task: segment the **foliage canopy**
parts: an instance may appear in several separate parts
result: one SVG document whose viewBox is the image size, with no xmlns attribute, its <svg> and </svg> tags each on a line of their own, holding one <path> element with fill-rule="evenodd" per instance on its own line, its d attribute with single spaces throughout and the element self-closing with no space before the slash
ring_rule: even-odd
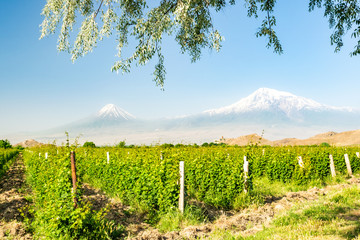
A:
<svg viewBox="0 0 360 240">
<path fill-rule="evenodd" d="M 95 148 L 96 146 L 94 142 L 90 142 L 88 141 L 84 143 L 83 146 L 84 147 Z"/>
<path fill-rule="evenodd" d="M 42 12 L 44 19 L 41 25 L 41 38 L 54 33 L 59 26 L 60 28 L 58 43 L 58 50 L 69 52 L 73 61 L 91 52 L 104 37 L 116 34 L 118 55 L 119 59 L 112 67 L 112 71 L 130 72 L 131 64 L 144 65 L 150 60 L 157 57 L 158 62 L 155 66 L 154 75 L 154 80 L 157 85 L 163 87 L 165 78 L 164 56 L 162 52 L 162 40 L 164 35 L 174 35 L 177 42 L 180 46 L 182 53 L 188 53 L 193 63 L 200 58 L 202 49 L 207 48 L 220 50 L 223 38 L 213 24 L 212 17 L 213 13 L 224 9 L 227 5 L 235 5 L 235 0 L 167 0 L 157 1 L 135 0 L 48 0 Z M 324 17 L 328 18 L 330 28 L 334 30 L 330 37 L 331 44 L 335 46 L 335 52 L 339 51 L 343 45 L 343 37 L 347 31 L 352 30 L 351 37 L 359 40 L 350 55 L 354 56 L 360 54 L 360 3 L 356 0 L 309 0 L 309 11 L 319 8 L 324 9 Z M 246 0 L 240 3 L 245 5 L 249 17 L 263 16 L 263 22 L 256 33 L 256 37 L 264 37 L 268 38 L 267 47 L 273 49 L 275 53 L 281 54 L 283 50 L 274 28 L 276 24 L 276 18 L 274 14 L 276 0 Z M 79 16 L 82 22 L 73 44 L 70 44 L 70 33 L 73 29 Z M 123 57 L 122 52 L 134 38 L 137 43 L 135 49 L 130 56 Z"/>
<path fill-rule="evenodd" d="M 9 141 L 10 140 L 4 139 L 6 140 L 0 140 L 0 148 L 5 148 L 3 149 L 12 148 L 12 146 Z"/>
</svg>

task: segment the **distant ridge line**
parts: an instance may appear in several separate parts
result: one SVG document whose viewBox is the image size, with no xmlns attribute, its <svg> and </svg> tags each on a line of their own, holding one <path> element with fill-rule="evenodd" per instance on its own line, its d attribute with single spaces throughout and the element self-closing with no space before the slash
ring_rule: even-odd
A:
<svg viewBox="0 0 360 240">
<path fill-rule="evenodd" d="M 322 143 L 327 143 L 334 146 L 343 146 L 360 145 L 360 129 L 356 130 L 337 133 L 332 131 L 315 135 L 315 136 L 305 139 L 290 138 L 286 138 L 279 140 L 273 141 L 263 138 L 259 135 L 255 134 L 246 135 L 235 138 L 222 138 L 216 142 L 225 143 L 231 145 L 237 145 L 242 146 L 250 144 L 266 145 L 275 146 L 280 146 L 315 145 L 319 145 Z"/>
</svg>

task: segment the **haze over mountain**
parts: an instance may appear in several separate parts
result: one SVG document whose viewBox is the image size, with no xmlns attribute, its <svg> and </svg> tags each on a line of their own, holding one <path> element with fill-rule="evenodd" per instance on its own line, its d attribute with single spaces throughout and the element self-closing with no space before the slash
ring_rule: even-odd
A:
<svg viewBox="0 0 360 240">
<path fill-rule="evenodd" d="M 165 119 L 148 120 L 138 119 L 127 111 L 113 104 L 107 104 L 97 113 L 87 118 L 53 129 L 48 130 L 38 134 L 38 138 L 50 140 L 63 138 L 65 130 L 74 136 L 81 134 L 84 141 L 91 140 L 100 144 L 111 144 L 117 141 L 126 139 L 128 143 L 141 144 L 146 144 L 158 142 L 182 142 L 186 143 L 212 141 L 222 136 L 231 137 L 237 137 L 241 135 L 265 132 L 265 137 L 272 140 L 290 137 L 305 138 L 322 132 L 333 131 L 346 131 L 360 128 L 360 112 L 351 108 L 328 106 L 307 98 L 296 96 L 290 93 L 267 88 L 260 88 L 250 95 L 233 104 L 216 109 L 211 109 L 195 115 Z"/>
</svg>

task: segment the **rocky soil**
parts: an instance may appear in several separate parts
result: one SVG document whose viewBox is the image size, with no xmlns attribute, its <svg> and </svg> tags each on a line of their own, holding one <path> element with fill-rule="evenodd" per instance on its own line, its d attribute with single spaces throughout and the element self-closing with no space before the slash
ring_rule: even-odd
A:
<svg viewBox="0 0 360 240">
<path fill-rule="evenodd" d="M 23 218 L 21 215 L 20 209 L 26 206 L 27 202 L 25 198 L 26 193 L 27 189 L 24 180 L 24 166 L 20 155 L 13 165 L 7 172 L 0 180 L 0 239 L 17 239 L 21 240 L 28 239 L 32 239 L 32 235 L 25 231 L 25 227 L 23 223 Z"/>
</svg>

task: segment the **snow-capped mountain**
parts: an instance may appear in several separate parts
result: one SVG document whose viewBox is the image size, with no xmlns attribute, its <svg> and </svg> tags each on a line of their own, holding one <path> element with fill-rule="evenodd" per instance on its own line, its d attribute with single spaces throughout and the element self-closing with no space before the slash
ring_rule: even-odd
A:
<svg viewBox="0 0 360 240">
<path fill-rule="evenodd" d="M 126 111 L 117 106 L 113 104 L 107 104 L 98 112 L 96 116 L 101 119 L 114 119 L 114 120 L 118 119 L 131 120 L 136 119 L 135 116 L 134 116 Z"/>
<path fill-rule="evenodd" d="M 136 121 L 136 117 L 131 114 L 123 109 L 113 104 L 108 104 L 103 107 L 97 112 L 93 114 L 86 118 L 78 120 L 60 127 L 53 129 L 58 131 L 60 128 L 62 133 L 64 131 L 82 133 L 107 128 L 121 127 L 126 128 L 130 125 L 133 125 Z"/>
<path fill-rule="evenodd" d="M 275 111 L 283 113 L 290 118 L 302 111 L 313 111 L 317 112 L 322 111 L 339 111 L 350 112 L 354 111 L 350 108 L 342 107 L 334 107 L 322 104 L 310 99 L 294 95 L 290 93 L 267 88 L 260 88 L 250 95 L 231 105 L 216 109 L 208 110 L 204 112 L 211 115 L 224 114 L 244 113 L 258 111 Z"/>
<path fill-rule="evenodd" d="M 274 128 L 285 125 L 291 127 L 299 126 L 304 127 L 328 126 L 330 129 L 346 125 L 352 129 L 360 127 L 360 111 L 346 107 L 338 107 L 330 106 L 316 102 L 316 101 L 285 92 L 267 88 L 260 88 L 248 96 L 230 105 L 216 109 L 208 110 L 196 115 L 188 116 L 178 120 L 182 126 L 192 126 L 201 127 L 205 126 L 218 127 L 231 124 L 233 128 L 239 127 L 244 128 L 249 125 L 256 126 L 263 129 Z"/>
<path fill-rule="evenodd" d="M 235 137 L 248 134 L 265 132 L 265 136 L 270 139 L 277 139 L 291 137 L 305 138 L 320 132 L 333 131 L 346 131 L 360 128 L 360 111 L 349 108 L 328 106 L 307 98 L 296 96 L 290 93 L 266 88 L 260 88 L 250 95 L 228 106 L 202 112 L 202 113 L 175 118 L 150 120 L 138 119 L 128 112 L 112 104 L 105 105 L 100 111 L 87 118 L 45 132 L 40 135 L 50 140 L 55 136 L 63 137 L 65 130 L 75 136 L 81 135 L 90 140 L 99 139 L 105 143 L 113 142 L 126 139 L 136 144 L 158 142 L 179 142 L 183 140 L 195 142 L 209 141 L 224 136 Z"/>
</svg>

